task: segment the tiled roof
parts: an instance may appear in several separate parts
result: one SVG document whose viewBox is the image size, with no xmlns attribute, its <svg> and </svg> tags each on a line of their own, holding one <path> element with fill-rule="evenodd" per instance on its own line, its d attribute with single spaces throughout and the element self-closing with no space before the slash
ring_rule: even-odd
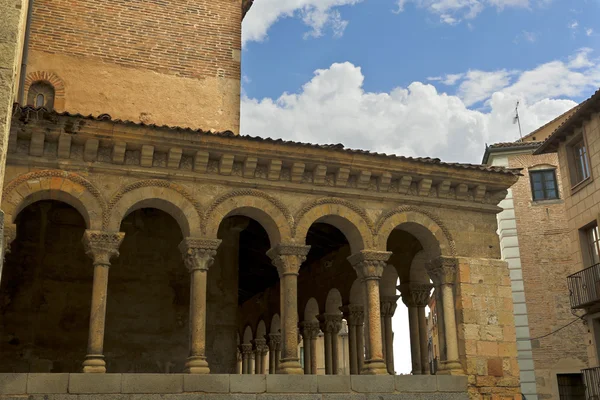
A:
<svg viewBox="0 0 600 400">
<path fill-rule="evenodd" d="M 247 13 L 250 9 L 253 4 L 253 1 L 255 0 L 243 0 L 242 3 L 242 19 L 244 18 Z"/>
<path fill-rule="evenodd" d="M 574 107 L 563 113 L 552 120 L 541 126 L 530 133 L 526 135 L 521 138 L 521 141 L 525 141 L 527 139 L 538 134 L 538 133 L 549 125 L 553 123 L 567 115 L 569 115 L 575 112 L 582 105 L 580 104 L 579 104 Z M 543 143 L 543 140 L 539 141 Z"/>
<path fill-rule="evenodd" d="M 600 88 L 591 97 L 580 104 L 579 108 L 556 129 L 540 146 L 533 154 L 542 154 L 554 148 L 559 139 L 568 135 L 575 125 L 582 122 L 589 114 L 600 111 Z"/>
<path fill-rule="evenodd" d="M 519 141 L 517 142 L 502 142 L 489 145 L 488 147 L 492 149 L 503 148 L 522 148 L 535 147 L 539 146 L 542 142 L 543 141 L 537 141 L 523 142 Z"/>
<path fill-rule="evenodd" d="M 98 121 L 105 121 L 123 125 L 132 125 L 176 132 L 196 133 L 200 135 L 208 135 L 231 138 L 237 140 L 245 140 L 259 142 L 279 144 L 284 146 L 297 147 L 302 147 L 357 154 L 403 160 L 414 162 L 439 165 L 453 168 L 478 170 L 482 171 L 514 175 L 519 175 L 518 171 L 502 167 L 489 166 L 478 164 L 458 163 L 442 162 L 439 158 L 421 157 L 410 157 L 398 155 L 373 152 L 367 150 L 353 149 L 347 148 L 342 144 L 316 144 L 246 135 L 237 135 L 231 131 L 213 132 L 200 129 L 194 129 L 175 126 L 148 124 L 126 120 L 112 119 L 110 115 L 106 114 L 102 114 L 97 116 L 89 115 L 74 114 L 67 112 L 59 112 L 47 110 L 43 108 L 34 108 L 30 106 L 21 106 L 15 102 L 13 109 L 13 118 L 18 118 L 22 120 L 26 120 L 31 117 L 39 119 L 50 119 L 58 117 L 67 117 Z"/>
</svg>

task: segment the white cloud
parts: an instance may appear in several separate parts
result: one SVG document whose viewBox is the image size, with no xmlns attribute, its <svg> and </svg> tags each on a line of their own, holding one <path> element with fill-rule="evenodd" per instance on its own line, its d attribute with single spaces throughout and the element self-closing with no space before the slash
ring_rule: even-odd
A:
<svg viewBox="0 0 600 400">
<path fill-rule="evenodd" d="M 456 95 L 439 92 L 434 85 L 417 82 L 382 93 L 366 92 L 363 87 L 364 77 L 360 68 L 348 62 L 332 64 L 329 68 L 315 71 L 315 76 L 296 93 L 285 93 L 276 99 L 242 98 L 242 133 L 316 143 L 343 143 L 348 147 L 413 156 L 426 156 L 439 157 L 447 161 L 480 162 L 485 143 L 515 140 L 519 134 L 512 122 L 515 104 L 519 99 L 521 120 L 524 133 L 531 131 L 575 105 L 569 98 L 587 94 L 600 87 L 600 62 L 591 60 L 589 50 L 584 49 L 573 56 L 569 62 L 552 61 L 525 72 L 503 71 L 470 71 L 458 78 L 461 82 Z M 469 109 L 468 104 L 480 100 L 487 106 L 486 111 Z M 434 77 L 434 81 L 442 82 L 447 77 Z M 477 85 L 481 85 L 485 88 L 480 90 Z"/>
<path fill-rule="evenodd" d="M 587 36 L 592 36 L 593 32 L 594 32 L 592 28 L 587 28 L 586 31 L 585 30 Z"/>
<path fill-rule="evenodd" d="M 579 25 L 578 21 L 574 20 L 576 21 L 572 21 L 568 26 L 569 28 L 573 30 L 577 29 Z"/>
<path fill-rule="evenodd" d="M 280 19 L 288 17 L 299 16 L 310 29 L 304 37 L 318 37 L 323 35 L 326 29 L 331 29 L 333 35 L 338 37 L 342 35 L 348 23 L 336 8 L 345 5 L 353 5 L 363 0 L 261 0 L 255 2 L 246 16 L 242 25 L 242 39 L 244 44 L 251 41 L 261 41 L 265 39 L 269 28 Z"/>
<path fill-rule="evenodd" d="M 412 3 L 417 7 L 425 9 L 434 14 L 439 15 L 442 22 L 454 25 L 460 22 L 464 19 L 468 20 L 474 18 L 487 7 L 492 7 L 501 12 L 505 8 L 523 8 L 527 9 L 531 8 L 532 3 L 539 6 L 547 5 L 552 0 L 397 0 L 397 12 L 402 12 L 407 4 Z"/>
<path fill-rule="evenodd" d="M 524 31 L 522 33 L 525 40 L 531 43 L 533 43 L 537 41 L 537 39 L 538 35 L 534 32 Z"/>
</svg>

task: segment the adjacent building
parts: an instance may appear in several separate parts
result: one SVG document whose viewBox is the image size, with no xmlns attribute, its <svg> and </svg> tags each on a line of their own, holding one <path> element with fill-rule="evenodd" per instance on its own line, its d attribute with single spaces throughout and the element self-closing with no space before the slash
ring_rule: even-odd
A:
<svg viewBox="0 0 600 400">
<path fill-rule="evenodd" d="M 576 107 L 516 142 L 493 144 L 487 147 L 483 159 L 484 164 L 512 168 L 520 171 L 521 175 L 500 204 L 504 210 L 498 216 L 498 229 L 503 257 L 509 264 L 513 298 L 522 394 L 528 399 L 566 399 L 573 395 L 583 395 L 583 379 L 580 371 L 588 366 L 588 357 L 586 348 L 585 327 L 581 324 L 574 324 L 557 332 L 556 330 L 568 324 L 575 318 L 571 312 L 568 289 L 564 278 L 579 269 L 570 250 L 568 214 L 569 195 L 561 184 L 565 182 L 565 171 L 559 167 L 559 157 L 556 152 L 534 153 L 543 141 L 562 123 L 577 111 Z"/>
<path fill-rule="evenodd" d="M 600 237 L 598 227 L 600 215 L 600 90 L 580 105 L 534 152 L 534 157 L 547 157 L 552 154 L 557 154 L 560 167 L 558 173 L 562 178 L 561 192 L 566 212 L 566 223 L 569 245 L 565 250 L 573 262 L 573 269 L 564 273 L 573 312 L 583 319 L 583 324 L 574 319 L 579 337 L 574 334 L 565 337 L 565 341 L 578 341 L 587 347 L 590 368 L 583 369 L 588 398 L 600 396 L 600 313 Z"/>
</svg>

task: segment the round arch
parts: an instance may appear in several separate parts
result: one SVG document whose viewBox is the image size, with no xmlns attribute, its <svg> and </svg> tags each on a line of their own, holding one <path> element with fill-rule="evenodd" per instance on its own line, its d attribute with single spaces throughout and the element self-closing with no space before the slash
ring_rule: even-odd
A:
<svg viewBox="0 0 600 400">
<path fill-rule="evenodd" d="M 132 212 L 142 208 L 156 208 L 169 214 L 178 222 L 184 237 L 190 237 L 201 236 L 200 230 L 201 220 L 198 210 L 199 206 L 188 192 L 180 186 L 166 181 L 156 180 L 151 180 L 133 183 L 123 188 L 111 199 L 104 221 L 104 228 L 109 231 L 118 231 L 123 219 Z"/>
<path fill-rule="evenodd" d="M 294 237 L 296 242 L 301 243 L 305 243 L 307 234 L 312 224 L 317 222 L 330 224 L 338 229 L 344 234 L 350 245 L 352 253 L 371 247 L 373 242 L 373 226 L 372 222 L 364 210 L 355 204 L 342 199 L 332 198 L 323 198 L 315 201 L 307 205 L 300 210 L 295 218 L 296 222 L 294 230 Z"/>
<path fill-rule="evenodd" d="M 28 95 L 32 85 L 38 82 L 43 82 L 48 84 L 54 88 L 54 108 L 60 110 L 64 109 L 65 101 L 65 85 L 63 80 L 59 76 L 52 72 L 44 71 L 34 71 L 36 72 L 31 72 L 26 75 L 24 83 L 24 92 Z"/>
<path fill-rule="evenodd" d="M 250 344 L 253 339 L 253 334 L 252 330 L 250 326 L 246 326 L 244 331 L 243 338 L 243 344 Z"/>
<path fill-rule="evenodd" d="M 267 333 L 266 329 L 266 325 L 264 321 L 264 320 L 261 319 L 257 326 L 256 331 L 255 338 L 258 339 L 264 339 Z"/>
<path fill-rule="evenodd" d="M 260 223 L 267 233 L 269 237 L 271 247 L 283 242 L 289 241 L 292 236 L 291 231 L 292 217 L 285 205 L 275 198 L 263 192 L 256 190 L 237 190 L 216 198 L 206 211 L 202 226 L 207 237 L 217 237 L 217 233 L 222 220 L 228 217 L 239 215 L 249 217 Z"/>
<path fill-rule="evenodd" d="M 44 170 L 21 175 L 8 183 L 3 190 L 2 208 L 5 213 L 6 224 L 13 224 L 19 212 L 29 205 L 42 200 L 56 200 L 61 201 L 72 206 L 83 216 L 87 229 L 102 230 L 102 220 L 105 210 L 105 202 L 102 196 L 93 184 L 79 175 L 58 170 Z"/>
<path fill-rule="evenodd" d="M 426 263 L 430 261 L 431 257 L 424 250 L 420 250 L 413 258 L 411 262 L 409 273 L 410 278 L 410 282 L 428 284 L 431 280 L 426 268 Z"/>
<path fill-rule="evenodd" d="M 270 334 L 279 334 L 280 332 L 280 319 L 279 314 L 275 314 L 272 318 L 269 331 Z"/>
<path fill-rule="evenodd" d="M 408 232 L 418 239 L 425 250 L 433 257 L 441 255 L 450 256 L 456 256 L 455 244 L 449 231 L 438 217 L 434 214 L 411 206 L 402 207 L 389 211 L 381 216 L 376 226 L 377 237 L 376 248 L 382 251 L 387 251 L 387 240 L 394 229 L 399 229 Z"/>
<path fill-rule="evenodd" d="M 311 297 L 308 301 L 304 309 L 304 321 L 307 322 L 318 322 L 317 315 L 319 315 L 319 308 L 318 303 L 314 297 Z"/>
<path fill-rule="evenodd" d="M 399 276 L 394 266 L 390 264 L 386 264 L 384 268 L 382 276 L 380 280 L 380 296 L 396 296 L 396 289 Z"/>
<path fill-rule="evenodd" d="M 332 288 L 328 293 L 325 304 L 325 313 L 330 314 L 342 314 L 340 309 L 343 303 L 341 293 L 336 288 Z"/>
<path fill-rule="evenodd" d="M 353 283 L 350 289 L 350 293 L 349 298 L 350 304 L 359 305 L 364 305 L 365 299 L 364 288 L 361 281 L 357 278 Z"/>
</svg>

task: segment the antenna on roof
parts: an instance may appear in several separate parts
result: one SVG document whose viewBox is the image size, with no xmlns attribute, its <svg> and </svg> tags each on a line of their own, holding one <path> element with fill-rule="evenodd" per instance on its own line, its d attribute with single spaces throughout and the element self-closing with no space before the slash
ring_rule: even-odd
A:
<svg viewBox="0 0 600 400">
<path fill-rule="evenodd" d="M 515 116 L 513 119 L 513 124 L 518 123 L 518 125 L 520 138 L 521 142 L 523 138 L 522 136 L 522 133 L 520 121 L 519 112 L 518 114 L 519 101 L 517 101 L 515 109 Z"/>
</svg>

